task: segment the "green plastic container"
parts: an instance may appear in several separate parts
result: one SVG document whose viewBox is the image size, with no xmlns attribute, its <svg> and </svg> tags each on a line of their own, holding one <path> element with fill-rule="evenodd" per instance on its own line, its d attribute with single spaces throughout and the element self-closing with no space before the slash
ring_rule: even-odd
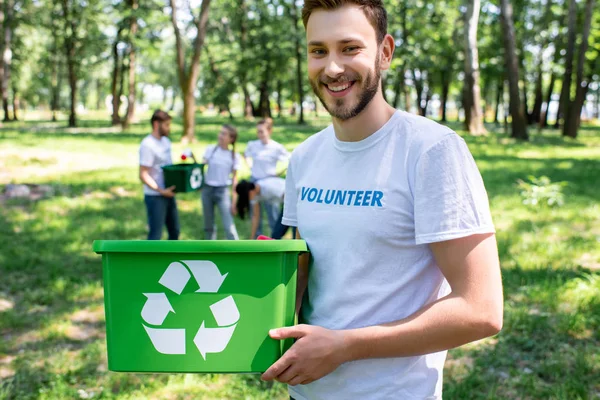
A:
<svg viewBox="0 0 600 400">
<path fill-rule="evenodd" d="M 175 192 L 188 192 L 200 190 L 203 184 L 204 178 L 203 174 L 204 164 L 176 164 L 164 166 L 162 167 L 165 180 L 165 187 L 170 187 L 176 185 Z"/>
<path fill-rule="evenodd" d="M 308 251 L 304 240 L 278 240 L 248 241 L 94 241 L 93 251 L 102 254 L 108 357 L 108 367 L 110 371 L 188 373 L 192 372 L 231 373 L 264 372 L 292 345 L 293 339 L 279 341 L 269 338 L 268 331 L 273 328 L 294 325 L 297 266 L 298 254 Z"/>
</svg>

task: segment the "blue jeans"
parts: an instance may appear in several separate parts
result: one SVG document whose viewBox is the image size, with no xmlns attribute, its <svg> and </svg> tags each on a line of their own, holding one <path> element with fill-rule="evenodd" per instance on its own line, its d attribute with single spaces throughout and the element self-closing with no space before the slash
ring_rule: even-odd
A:
<svg viewBox="0 0 600 400">
<path fill-rule="evenodd" d="M 266 212 L 271 235 L 272 238 L 274 236 L 278 224 L 280 224 L 281 218 L 280 219 L 281 201 L 270 202 L 264 201 L 260 201 L 259 206 L 260 213 L 258 227 L 257 226 L 256 237 L 262 234 L 262 226 L 263 212 Z M 250 207 L 250 219 L 252 219 L 253 207 Z"/>
<path fill-rule="evenodd" d="M 282 223 L 283 213 L 283 207 L 282 207 L 274 228 L 272 232 L 271 238 L 276 239 L 281 239 L 287 232 L 290 227 L 290 226 L 285 225 Z M 292 227 L 292 239 L 295 239 L 296 233 L 296 227 Z"/>
<path fill-rule="evenodd" d="M 214 186 L 204 185 L 201 192 L 201 197 L 203 209 L 205 238 L 207 240 L 215 240 L 217 237 L 217 231 L 214 211 L 215 205 L 219 210 L 224 230 L 227 239 L 232 240 L 238 240 L 239 238 L 231 213 L 231 203 L 228 186 Z"/>
<path fill-rule="evenodd" d="M 168 233 L 168 240 L 176 240 L 179 238 L 180 230 L 178 212 L 175 198 L 168 198 L 158 195 L 144 195 L 144 201 L 146 206 L 147 212 L 149 231 L 148 236 L 148 240 L 161 240 L 164 225 L 166 224 Z"/>
</svg>

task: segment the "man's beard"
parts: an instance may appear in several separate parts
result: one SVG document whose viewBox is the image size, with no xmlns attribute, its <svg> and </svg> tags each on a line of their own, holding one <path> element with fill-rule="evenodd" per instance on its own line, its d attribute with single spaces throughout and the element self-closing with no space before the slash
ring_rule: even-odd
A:
<svg viewBox="0 0 600 400">
<path fill-rule="evenodd" d="M 159 135 L 162 137 L 170 135 L 168 134 L 170 133 L 168 129 L 165 129 L 159 126 Z"/>
<path fill-rule="evenodd" d="M 348 99 L 344 98 L 334 99 L 334 104 L 328 106 L 324 99 L 322 91 L 326 90 L 320 88 L 321 83 L 328 84 L 335 82 L 342 82 L 355 81 L 354 85 L 358 85 L 362 80 L 357 80 L 359 74 L 353 73 L 344 75 L 340 78 L 332 79 L 327 77 L 321 78 L 317 78 L 317 81 L 309 80 L 314 92 L 319 99 L 321 103 L 331 116 L 340 120 L 345 121 L 358 115 L 362 112 L 375 96 L 379 87 L 380 79 L 380 59 L 378 55 L 375 64 L 374 72 L 370 70 L 363 84 L 358 90 L 362 90 L 358 95 L 358 103 L 352 108 L 343 105 Z"/>
</svg>

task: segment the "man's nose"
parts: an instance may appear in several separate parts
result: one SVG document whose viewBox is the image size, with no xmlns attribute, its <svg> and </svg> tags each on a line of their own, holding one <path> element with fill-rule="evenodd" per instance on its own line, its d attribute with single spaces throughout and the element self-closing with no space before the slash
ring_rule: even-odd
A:
<svg viewBox="0 0 600 400">
<path fill-rule="evenodd" d="M 337 58 L 333 57 L 331 57 L 331 58 L 327 60 L 326 66 L 324 72 L 327 76 L 331 78 L 335 78 L 342 74 L 344 72 L 344 68 L 341 62 Z"/>
</svg>

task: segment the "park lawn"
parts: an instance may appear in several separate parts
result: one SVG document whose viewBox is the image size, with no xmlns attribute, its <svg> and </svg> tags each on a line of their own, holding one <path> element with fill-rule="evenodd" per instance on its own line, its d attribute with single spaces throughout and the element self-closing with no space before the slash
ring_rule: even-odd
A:
<svg viewBox="0 0 600 400">
<path fill-rule="evenodd" d="M 127 374 L 107 372 L 101 268 L 101 258 L 90 250 L 94 239 L 144 239 L 146 231 L 145 214 L 137 171 L 138 145 L 150 126 L 143 122 L 124 132 L 111 128 L 101 119 L 82 120 L 82 127 L 74 131 L 63 128 L 64 122 L 31 121 L 0 127 L 0 186 L 9 183 L 41 183 L 53 185 L 55 196 L 38 201 L 4 200 L 0 204 L 0 399 L 118 398 L 123 399 L 287 399 L 284 385 L 263 383 L 257 375 L 163 374 Z M 531 132 L 531 143 L 517 143 L 505 137 L 503 131 L 490 126 L 491 134 L 486 137 L 465 137 L 484 177 L 496 225 L 505 291 L 505 328 L 497 336 L 450 351 L 445 371 L 444 396 L 449 399 L 517 398 L 588 399 L 600 397 L 600 211 L 600 127 L 587 126 L 578 140 L 564 140 L 555 132 Z M 529 175 L 567 182 L 564 205 L 557 207 L 525 205 L 516 181 L 527 180 Z M 183 239 L 202 239 L 202 212 L 197 192 L 178 195 Z M 291 150 L 300 142 L 328 122 L 323 117 L 301 127 L 276 120 L 275 138 Z M 220 123 L 229 121 L 218 116 L 199 116 L 196 142 L 190 146 L 198 158 L 207 144 L 215 142 Z M 233 123 L 240 128 L 240 153 L 247 141 L 254 138 L 254 123 L 237 120 Z M 178 142 L 181 126 L 175 120 L 173 153 L 176 157 L 183 148 Z M 249 235 L 249 221 L 235 221 L 242 239 Z"/>
</svg>

